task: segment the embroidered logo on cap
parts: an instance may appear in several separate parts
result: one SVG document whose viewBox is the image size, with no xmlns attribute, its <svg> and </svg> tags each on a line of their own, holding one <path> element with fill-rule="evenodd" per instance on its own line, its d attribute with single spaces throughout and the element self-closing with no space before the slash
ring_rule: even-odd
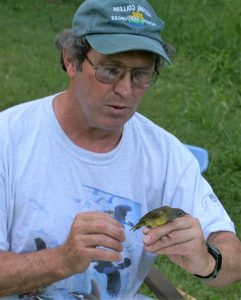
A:
<svg viewBox="0 0 241 300">
<path fill-rule="evenodd" d="M 143 14 L 138 11 L 137 12 L 133 12 L 132 15 L 129 15 L 129 19 L 128 21 L 129 23 L 133 23 L 133 25 L 140 26 L 144 26 L 144 18 Z"/>
<path fill-rule="evenodd" d="M 113 12 L 119 13 L 116 15 L 112 15 L 111 18 L 112 21 L 124 21 L 129 23 L 129 25 L 136 26 L 143 26 L 146 24 L 156 27 L 156 23 L 146 19 L 145 16 L 149 18 L 151 18 L 151 13 L 145 8 L 141 6 L 129 5 L 125 6 L 121 6 L 113 7 Z M 124 16 L 127 12 L 129 14 L 125 16 Z M 131 14 L 129 13 L 132 12 Z"/>
</svg>

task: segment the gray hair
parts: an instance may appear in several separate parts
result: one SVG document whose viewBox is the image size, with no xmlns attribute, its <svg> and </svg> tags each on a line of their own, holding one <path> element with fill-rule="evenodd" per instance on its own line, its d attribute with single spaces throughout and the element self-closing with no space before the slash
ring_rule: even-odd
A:
<svg viewBox="0 0 241 300">
<path fill-rule="evenodd" d="M 82 71 L 82 64 L 84 60 L 86 57 L 86 55 L 91 48 L 85 37 L 76 37 L 72 30 L 66 29 L 65 29 L 56 36 L 54 43 L 56 47 L 60 52 L 60 62 L 62 67 L 65 72 L 66 68 L 64 63 L 63 54 L 63 50 L 66 49 L 69 59 L 74 62 L 78 71 Z"/>
<path fill-rule="evenodd" d="M 65 72 L 66 68 L 64 63 L 63 54 L 63 50 L 66 49 L 69 59 L 74 62 L 78 71 L 82 71 L 82 64 L 85 59 L 88 52 L 91 48 L 90 44 L 88 42 L 84 36 L 80 37 L 75 36 L 75 35 L 72 30 L 68 29 L 66 29 L 59 33 L 55 39 L 55 44 L 56 48 L 60 51 L 60 62 L 62 67 Z M 161 67 L 162 67 L 164 63 L 164 59 L 158 55 L 156 55 L 155 62 L 155 71 L 159 76 L 159 71 Z M 174 49 L 168 44 L 164 44 L 162 45 L 168 56 L 170 56 L 174 51 Z"/>
</svg>

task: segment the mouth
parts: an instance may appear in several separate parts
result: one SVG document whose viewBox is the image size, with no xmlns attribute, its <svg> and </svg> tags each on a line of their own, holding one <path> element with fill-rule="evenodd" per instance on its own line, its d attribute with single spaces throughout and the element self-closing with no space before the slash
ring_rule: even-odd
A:
<svg viewBox="0 0 241 300">
<path fill-rule="evenodd" d="M 107 106 L 113 109 L 118 111 L 122 111 L 128 109 L 128 107 L 127 106 L 113 105 L 109 105 Z"/>
</svg>

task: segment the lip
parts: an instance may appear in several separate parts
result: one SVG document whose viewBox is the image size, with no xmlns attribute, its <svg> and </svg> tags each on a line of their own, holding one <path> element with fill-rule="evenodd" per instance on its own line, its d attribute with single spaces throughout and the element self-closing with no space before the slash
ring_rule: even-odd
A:
<svg viewBox="0 0 241 300">
<path fill-rule="evenodd" d="M 128 107 L 127 106 L 115 105 L 109 105 L 107 106 L 116 110 L 121 110 L 128 109 Z"/>
<path fill-rule="evenodd" d="M 111 116 L 117 118 L 125 118 L 130 115 L 131 111 L 130 107 L 126 106 L 119 105 L 115 105 L 111 104 L 112 105 L 108 105 L 107 108 L 110 115 Z"/>
</svg>

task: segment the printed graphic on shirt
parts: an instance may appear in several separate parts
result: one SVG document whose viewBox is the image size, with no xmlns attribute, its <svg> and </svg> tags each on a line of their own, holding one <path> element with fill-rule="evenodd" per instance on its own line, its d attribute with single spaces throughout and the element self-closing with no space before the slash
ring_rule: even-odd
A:
<svg viewBox="0 0 241 300">
<path fill-rule="evenodd" d="M 105 275 L 105 281 L 106 291 L 108 295 L 112 297 L 116 297 L 120 294 L 121 288 L 125 288 L 122 281 L 124 278 L 127 284 L 130 274 L 130 270 L 128 273 L 128 268 L 132 265 L 131 257 L 134 257 L 136 249 L 135 248 L 136 243 L 133 239 L 133 235 L 129 234 L 129 230 L 140 217 L 141 213 L 141 205 L 133 200 L 110 193 L 88 186 L 84 186 L 84 187 L 89 195 L 89 201 L 94 201 L 95 206 L 101 210 L 109 214 L 114 218 L 120 223 L 122 224 L 123 228 L 127 230 L 126 239 L 124 243 L 123 259 L 120 263 L 104 262 L 96 262 L 94 265 L 94 270 L 101 274 Z"/>
<path fill-rule="evenodd" d="M 125 291 L 133 276 L 131 267 L 138 264 L 138 249 L 136 249 L 137 238 L 141 238 L 140 232 L 133 234 L 129 229 L 138 221 L 141 216 L 141 212 L 142 206 L 137 202 L 130 199 L 89 186 L 83 184 L 82 189 L 81 197 L 77 197 L 72 199 L 74 205 L 70 206 L 69 213 L 65 214 L 66 217 L 73 221 L 73 217 L 80 211 L 102 211 L 107 213 L 121 223 L 126 233 L 126 239 L 123 245 L 124 249 L 122 255 L 123 259 L 117 262 L 93 261 L 84 273 L 77 274 L 48 286 L 37 289 L 17 296 L 20 299 L 42 300 L 67 299 L 114 299 L 120 296 L 123 291 Z M 36 250 L 39 251 L 59 245 L 58 236 L 52 235 L 52 233 L 47 227 L 43 227 L 39 222 L 34 230 L 36 236 L 33 240 L 32 245 L 35 245 Z M 31 205 L 41 214 L 48 215 L 48 207 L 45 207 L 41 202 L 36 199 L 29 199 Z M 60 211 L 63 209 L 61 205 Z"/>
<path fill-rule="evenodd" d="M 123 225 L 124 228 L 131 228 L 134 224 L 141 216 L 141 206 L 139 203 L 127 198 L 103 191 L 99 189 L 85 185 L 83 187 L 85 190 L 85 199 L 81 201 L 81 205 L 83 206 L 83 210 L 92 208 L 94 203 L 95 210 L 103 211 L 109 214 L 119 222 Z"/>
<path fill-rule="evenodd" d="M 107 292 L 110 296 L 115 297 L 119 295 L 121 287 L 121 276 L 120 272 L 124 269 L 129 267 L 131 265 L 131 261 L 129 258 L 125 258 L 123 262 L 118 264 L 110 262 L 100 261 L 95 264 L 94 268 L 97 272 L 102 273 L 106 275 L 106 281 L 107 279 L 106 288 Z"/>
<path fill-rule="evenodd" d="M 85 292 L 81 292 L 75 291 L 67 293 L 72 296 L 76 299 L 81 299 L 85 300 L 86 299 L 99 300 L 101 299 L 100 294 L 100 292 L 97 284 L 95 280 L 91 280 L 91 291 L 89 294 Z M 18 295 L 18 298 L 21 299 L 43 300 L 54 300 L 56 299 L 51 296 L 50 296 L 46 290 L 46 288 L 42 287 L 44 288 L 39 288 L 35 290 L 22 294 Z M 42 239 L 38 237 L 36 238 L 35 239 L 35 243 L 37 251 L 39 251 L 47 248 L 45 243 L 43 239 Z M 63 299 L 67 299 L 66 297 Z"/>
<path fill-rule="evenodd" d="M 214 207 L 221 205 L 220 201 L 219 200 L 213 192 L 210 192 L 204 196 L 202 200 L 202 205 L 204 209 L 206 212 L 213 208 Z"/>
</svg>

